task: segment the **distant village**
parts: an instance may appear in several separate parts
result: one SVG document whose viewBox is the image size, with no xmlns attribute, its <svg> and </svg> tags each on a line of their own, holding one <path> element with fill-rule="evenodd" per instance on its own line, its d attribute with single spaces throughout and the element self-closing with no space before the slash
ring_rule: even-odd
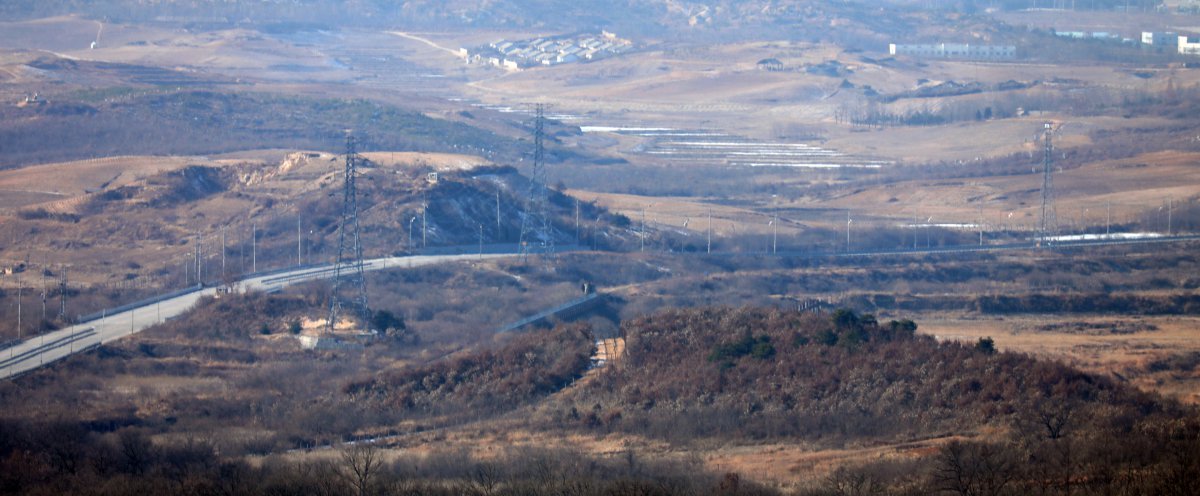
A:
<svg viewBox="0 0 1200 496">
<path fill-rule="evenodd" d="M 468 63 L 485 64 L 513 71 L 534 67 L 584 62 L 597 60 L 625 53 L 635 48 L 633 43 L 604 30 L 600 35 L 591 34 L 551 37 L 514 41 L 500 40 L 492 43 L 471 48 L 460 48 L 459 53 Z"/>
</svg>

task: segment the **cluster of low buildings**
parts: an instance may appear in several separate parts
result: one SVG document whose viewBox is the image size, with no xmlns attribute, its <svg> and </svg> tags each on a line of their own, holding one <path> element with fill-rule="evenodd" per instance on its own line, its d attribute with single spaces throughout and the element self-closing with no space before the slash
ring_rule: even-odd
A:
<svg viewBox="0 0 1200 496">
<path fill-rule="evenodd" d="M 1172 32 L 1163 32 L 1145 31 L 1141 32 L 1140 40 L 1122 36 L 1118 34 L 1107 32 L 1061 31 L 1055 31 L 1055 35 L 1066 38 L 1111 41 L 1117 41 L 1128 44 L 1136 44 L 1140 42 L 1142 46 L 1161 52 L 1175 52 L 1186 55 L 1200 55 L 1200 36 L 1189 35 Z"/>
<path fill-rule="evenodd" d="M 1188 35 L 1183 35 L 1172 32 L 1142 32 L 1141 41 L 1143 45 L 1163 49 L 1169 51 L 1176 51 L 1181 54 L 1188 55 L 1200 55 L 1200 36 Z"/>
<path fill-rule="evenodd" d="M 591 61 L 625 53 L 633 49 L 633 42 L 618 37 L 612 33 L 605 31 L 598 35 L 585 35 L 544 38 L 514 41 L 501 40 L 485 45 L 472 48 L 460 48 L 459 53 L 469 63 L 482 63 L 510 70 L 518 70 L 533 67 Z"/>
</svg>

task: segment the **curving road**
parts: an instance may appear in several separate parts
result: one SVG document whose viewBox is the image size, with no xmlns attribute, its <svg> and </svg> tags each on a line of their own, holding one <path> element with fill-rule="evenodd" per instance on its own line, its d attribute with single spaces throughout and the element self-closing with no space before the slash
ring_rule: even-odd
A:
<svg viewBox="0 0 1200 496">
<path fill-rule="evenodd" d="M 186 312 L 202 297 L 216 294 L 216 288 L 209 287 L 182 293 L 169 294 L 165 299 L 132 308 L 125 307 L 112 314 L 64 329 L 32 338 L 0 351 L 0 379 L 12 378 L 69 356 L 133 334 Z M 1179 235 L 1136 239 L 1103 239 L 1060 242 L 1041 248 L 1034 242 L 852 252 L 780 252 L 770 255 L 754 253 L 713 253 L 709 255 L 697 253 L 692 256 L 771 256 L 813 258 L 962 253 L 1047 249 L 1051 250 L 1118 245 L 1187 242 L 1200 241 L 1200 235 Z M 319 266 L 301 267 L 252 276 L 235 283 L 235 289 L 275 292 L 289 285 L 310 280 L 332 278 L 334 271 L 333 264 Z M 455 261 L 491 259 L 521 256 L 514 253 L 484 253 L 474 254 L 420 255 L 371 259 L 364 262 L 364 270 L 369 271 L 398 268 L 408 268 Z M 564 246 L 559 250 L 572 251 L 579 248 Z"/>
<path fill-rule="evenodd" d="M 0 379 L 12 378 L 69 356 L 133 334 L 186 312 L 202 297 L 216 294 L 216 288 L 208 287 L 108 315 L 101 318 L 35 337 L 0 351 Z M 275 292 L 289 285 L 312 280 L 332 278 L 335 266 L 331 265 L 299 268 L 249 277 L 236 283 L 235 289 Z M 517 256 L 513 254 L 472 254 L 468 255 L 425 255 L 380 258 L 364 261 L 364 271 L 370 271 L 397 268 L 409 268 L 455 261 L 489 259 Z"/>
</svg>

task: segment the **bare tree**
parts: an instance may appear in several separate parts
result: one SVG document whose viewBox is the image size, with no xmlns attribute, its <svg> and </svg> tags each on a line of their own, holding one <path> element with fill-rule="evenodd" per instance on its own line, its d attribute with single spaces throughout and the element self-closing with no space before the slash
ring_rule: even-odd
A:
<svg viewBox="0 0 1200 496">
<path fill-rule="evenodd" d="M 369 442 L 358 442 L 344 447 L 341 451 L 341 466 L 340 474 L 352 487 L 359 496 L 365 496 L 369 494 L 374 480 L 383 466 L 381 453 L 375 445 Z"/>
<path fill-rule="evenodd" d="M 825 479 L 825 489 L 831 494 L 839 496 L 861 496 L 886 494 L 886 487 L 862 469 L 850 469 L 846 467 L 840 467 Z"/>
<path fill-rule="evenodd" d="M 953 441 L 942 448 L 937 457 L 934 478 L 936 486 L 942 490 L 963 496 L 992 496 L 1004 494 L 1005 488 L 1015 479 L 1016 465 L 1010 454 L 1001 447 L 985 443 Z"/>
<path fill-rule="evenodd" d="M 472 474 L 472 481 L 478 493 L 487 496 L 492 496 L 496 491 L 502 479 L 502 471 L 498 464 L 489 462 L 480 462 L 473 467 Z"/>
</svg>

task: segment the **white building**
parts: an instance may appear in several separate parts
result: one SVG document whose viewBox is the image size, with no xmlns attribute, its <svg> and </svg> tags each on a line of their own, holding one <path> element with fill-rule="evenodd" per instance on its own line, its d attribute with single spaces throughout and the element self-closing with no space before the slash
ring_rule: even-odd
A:
<svg viewBox="0 0 1200 496">
<path fill-rule="evenodd" d="M 1178 36 L 1178 50 L 1180 54 L 1191 55 L 1200 55 L 1200 36 Z"/>
<path fill-rule="evenodd" d="M 1143 44 L 1152 46 L 1173 47 L 1177 45 L 1180 36 L 1173 32 L 1142 32 L 1141 40 Z"/>
<path fill-rule="evenodd" d="M 917 45 L 889 44 L 889 53 L 893 55 L 905 55 L 919 57 L 942 58 L 985 59 L 1011 59 L 1016 57 L 1016 47 L 1011 45 L 979 45 L 939 43 L 941 44 L 923 44 Z"/>
</svg>

